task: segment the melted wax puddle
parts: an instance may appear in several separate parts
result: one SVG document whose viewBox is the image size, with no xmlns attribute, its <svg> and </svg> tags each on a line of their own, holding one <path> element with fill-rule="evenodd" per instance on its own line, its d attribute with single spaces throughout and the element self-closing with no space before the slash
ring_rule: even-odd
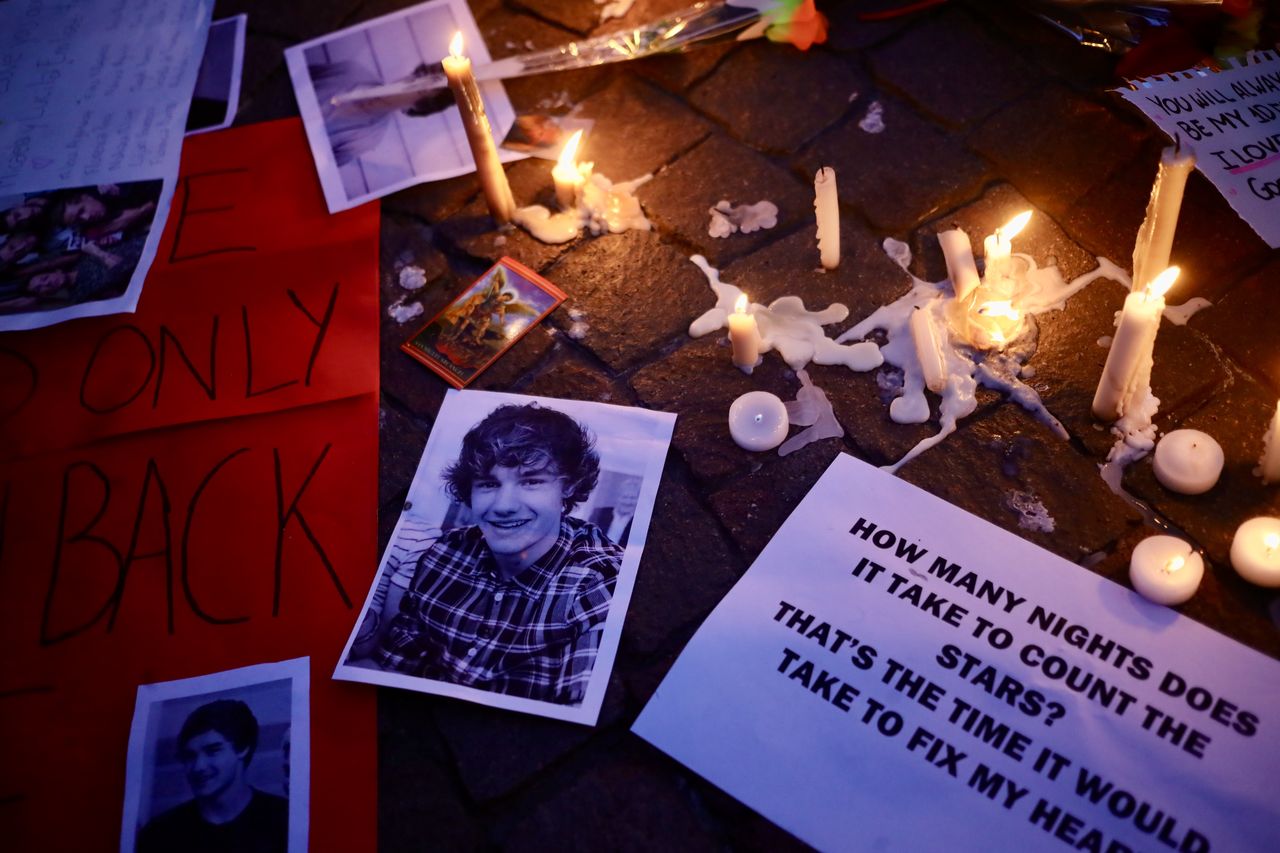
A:
<svg viewBox="0 0 1280 853">
<path fill-rule="evenodd" d="M 650 231 L 651 226 L 634 194 L 637 189 L 652 178 L 651 174 L 626 182 L 614 183 L 601 174 L 595 173 L 585 182 L 579 203 L 574 209 L 556 213 L 541 204 L 518 208 L 515 213 L 514 222 L 524 228 L 538 240 L 550 244 L 564 243 L 578 236 L 585 227 L 594 235 L 634 230 Z"/>
</svg>

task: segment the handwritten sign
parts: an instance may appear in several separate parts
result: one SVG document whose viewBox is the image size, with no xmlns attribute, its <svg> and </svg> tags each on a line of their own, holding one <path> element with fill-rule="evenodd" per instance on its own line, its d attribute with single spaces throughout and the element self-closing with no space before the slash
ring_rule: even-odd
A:
<svg viewBox="0 0 1280 853">
<path fill-rule="evenodd" d="M 747 573 L 694 636 L 633 727 L 639 735 L 819 849 L 983 850 L 1072 849 L 1115 852 L 1169 848 L 1182 852 L 1276 849 L 1280 841 L 1280 810 L 1269 783 L 1280 755 L 1280 664 L 848 456 L 836 459 Z"/>
<path fill-rule="evenodd" d="M 313 664 L 312 849 L 359 850 L 374 832 L 376 724 L 372 694 L 327 679 L 355 613 L 352 596 L 367 587 L 376 563 L 377 288 L 378 212 L 375 206 L 329 217 L 310 168 L 301 124 L 289 120 L 189 139 L 171 218 L 138 313 L 0 337 L 0 548 L 0 753 L 0 834 L 21 849 L 92 849 L 119 832 L 130 711 L 137 684 L 188 677 L 257 662 L 310 655 Z"/>
<path fill-rule="evenodd" d="M 1280 56 L 1273 52 L 1258 53 L 1254 62 L 1216 73 L 1197 68 L 1174 75 L 1134 81 L 1135 89 L 1116 89 L 1119 94 L 1134 105 L 1170 136 L 1179 135 L 1196 151 L 1198 167 L 1222 193 L 1235 211 L 1273 248 L 1280 247 Z"/>
</svg>

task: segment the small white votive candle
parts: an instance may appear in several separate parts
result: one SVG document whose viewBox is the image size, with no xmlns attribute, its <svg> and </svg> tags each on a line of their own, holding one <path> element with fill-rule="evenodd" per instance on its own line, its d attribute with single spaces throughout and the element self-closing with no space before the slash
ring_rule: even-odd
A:
<svg viewBox="0 0 1280 853">
<path fill-rule="evenodd" d="M 1166 488 L 1182 494 L 1197 495 L 1209 491 L 1217 482 L 1224 465 L 1224 453 L 1218 442 L 1206 433 L 1191 429 L 1180 429 L 1168 433 L 1162 437 L 1156 446 L 1153 461 L 1153 470 L 1158 481 Z"/>
<path fill-rule="evenodd" d="M 1188 543 L 1175 537 L 1155 534 L 1143 540 L 1133 550 L 1129 571 L 1131 584 L 1140 595 L 1152 602 L 1165 605 L 1176 605 L 1188 601 L 1197 590 L 1204 573 L 1203 559 Z"/>
<path fill-rule="evenodd" d="M 1266 587 L 1280 587 L 1280 518 L 1261 516 L 1249 520 L 1240 525 L 1235 534 L 1230 551 L 1231 564 L 1240 576 L 1251 583 Z"/>
<path fill-rule="evenodd" d="M 748 310 L 748 301 L 746 295 L 742 293 L 737 300 L 734 313 L 730 314 L 728 318 L 729 337 L 732 348 L 732 360 L 734 365 L 750 373 L 759 360 L 760 338 L 758 327 L 755 317 Z"/>
<path fill-rule="evenodd" d="M 737 398 L 731 405 L 729 411 L 729 427 L 732 438 L 743 449 L 756 452 L 770 450 L 782 443 L 788 434 L 789 420 L 785 405 L 781 399 L 773 394 L 761 391 L 751 391 Z"/>
</svg>

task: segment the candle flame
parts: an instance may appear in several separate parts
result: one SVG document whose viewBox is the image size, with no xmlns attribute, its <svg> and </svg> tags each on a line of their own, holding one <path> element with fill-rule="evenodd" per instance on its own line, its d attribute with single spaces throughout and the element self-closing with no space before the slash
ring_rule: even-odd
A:
<svg viewBox="0 0 1280 853">
<path fill-rule="evenodd" d="M 1280 533 L 1271 532 L 1264 535 L 1264 544 L 1268 551 L 1273 551 L 1280 547 Z"/>
<path fill-rule="evenodd" d="M 575 166 L 577 150 L 579 146 L 583 131 L 580 129 L 573 133 L 564 146 L 557 161 L 557 167 L 563 169 L 572 170 Z"/>
<path fill-rule="evenodd" d="M 1185 565 L 1186 561 L 1183 556 L 1175 556 L 1168 560 L 1165 566 L 1165 570 L 1169 573 L 1173 573 L 1182 569 Z"/>
<path fill-rule="evenodd" d="M 1011 301 L 1006 300 L 1004 301 L 989 301 L 985 303 L 978 308 L 978 313 L 985 316 L 1005 318 L 1016 321 L 1020 318 L 1020 312 L 1012 307 Z"/>
<path fill-rule="evenodd" d="M 1005 241 L 1008 241 L 1019 234 L 1027 225 L 1032 215 L 1032 211 L 1028 210 L 1016 216 L 998 230 L 1000 238 Z"/>
<path fill-rule="evenodd" d="M 1152 300 L 1162 298 L 1172 286 L 1180 274 L 1180 268 L 1176 266 L 1170 266 L 1146 287 L 1146 300 Z"/>
<path fill-rule="evenodd" d="M 457 31 L 449 44 L 449 49 L 451 57 L 458 58 L 462 57 L 463 40 L 461 31 Z"/>
<path fill-rule="evenodd" d="M 746 313 L 746 309 L 748 305 L 748 296 L 743 292 L 738 298 L 735 304 L 735 313 L 742 314 Z"/>
</svg>

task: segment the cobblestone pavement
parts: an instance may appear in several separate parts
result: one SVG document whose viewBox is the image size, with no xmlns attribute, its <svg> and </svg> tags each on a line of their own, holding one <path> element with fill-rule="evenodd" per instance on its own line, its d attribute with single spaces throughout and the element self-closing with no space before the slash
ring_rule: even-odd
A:
<svg viewBox="0 0 1280 853">
<path fill-rule="evenodd" d="M 507 253 L 540 270 L 571 295 L 567 303 L 484 374 L 475 387 L 646 406 L 680 416 L 600 725 L 587 728 L 398 691 L 380 691 L 380 846 L 384 849 L 790 849 L 802 844 L 628 733 L 629 725 L 687 640 L 839 451 L 876 463 L 891 462 L 938 424 L 894 425 L 875 374 L 811 366 L 847 433 L 786 458 L 740 451 L 728 438 L 725 417 L 730 400 L 752 387 L 792 398 L 799 383 L 775 355 L 751 379 L 731 368 L 724 338 L 689 339 L 688 322 L 712 304 L 712 293 L 687 256 L 700 251 L 760 302 L 793 292 L 811 304 L 845 301 L 854 321 L 904 291 L 904 276 L 879 247 L 885 236 L 910 244 L 915 274 L 937 282 L 946 274 L 933 234 L 958 222 L 977 242 L 1013 213 L 1030 206 L 1036 215 L 1016 248 L 1074 277 L 1107 256 L 1127 268 L 1164 139 L 1108 89 L 1116 83 L 1110 59 L 1076 46 L 1004 3 L 955 2 L 892 22 L 860 23 L 857 11 L 886 3 L 829 5 L 831 39 L 807 53 L 762 41 L 509 83 L 508 92 L 520 112 L 571 102 L 596 121 L 591 153 L 599 171 L 618 181 L 655 173 L 639 195 L 656 228 L 551 247 L 518 232 L 499 245 L 472 176 L 411 189 L 383 201 L 382 286 L 385 303 L 404 297 L 394 271 L 407 262 L 423 267 L 432 281 L 416 295 L 429 318 L 496 257 Z M 1206 496 L 1184 498 L 1161 489 L 1145 460 L 1129 469 L 1124 485 L 1205 550 L 1210 565 L 1200 592 L 1182 612 L 1270 656 L 1280 653 L 1270 596 L 1244 584 L 1229 567 L 1227 551 L 1237 523 L 1256 514 L 1280 514 L 1280 492 L 1251 475 L 1280 387 L 1280 252 L 1268 250 L 1201 175 L 1191 176 L 1173 256 L 1185 269 L 1172 303 L 1202 295 L 1215 303 L 1184 326 L 1163 325 L 1154 354 L 1160 428 L 1200 427 L 1222 442 L 1228 462 L 1220 484 Z M 1064 557 L 1125 585 L 1128 552 L 1147 531 L 1139 515 L 1106 488 L 1096 470 L 1112 440 L 1088 413 L 1122 287 L 1100 281 L 1040 319 L 1033 385 L 1072 434 L 1063 442 L 1008 400 L 983 391 L 979 408 L 944 444 L 902 468 L 899 476 Z M 250 12 L 241 124 L 297 114 L 281 54 L 285 46 L 404 6 L 391 0 L 322 0 L 301 4 L 220 0 L 217 15 Z M 413 329 L 383 315 L 380 533 L 389 533 L 447 386 L 397 349 Z M 639 0 L 622 21 L 599 24 L 600 7 L 589 0 L 474 0 L 472 6 L 494 58 L 646 20 L 689 0 Z M 810 180 L 817 166 L 833 165 L 840 176 L 844 261 L 835 273 L 817 273 Z M 771 230 L 711 240 L 705 210 L 720 199 L 777 202 L 780 222 Z M 507 169 L 517 199 L 525 204 L 551 188 L 550 163 L 529 159 Z M 1009 495 L 1034 494 L 1058 524 L 1052 534 L 1021 530 Z M 884 132 L 872 135 L 859 127 L 872 103 L 882 104 Z M 585 337 L 569 337 L 571 309 L 589 326 Z"/>
</svg>

